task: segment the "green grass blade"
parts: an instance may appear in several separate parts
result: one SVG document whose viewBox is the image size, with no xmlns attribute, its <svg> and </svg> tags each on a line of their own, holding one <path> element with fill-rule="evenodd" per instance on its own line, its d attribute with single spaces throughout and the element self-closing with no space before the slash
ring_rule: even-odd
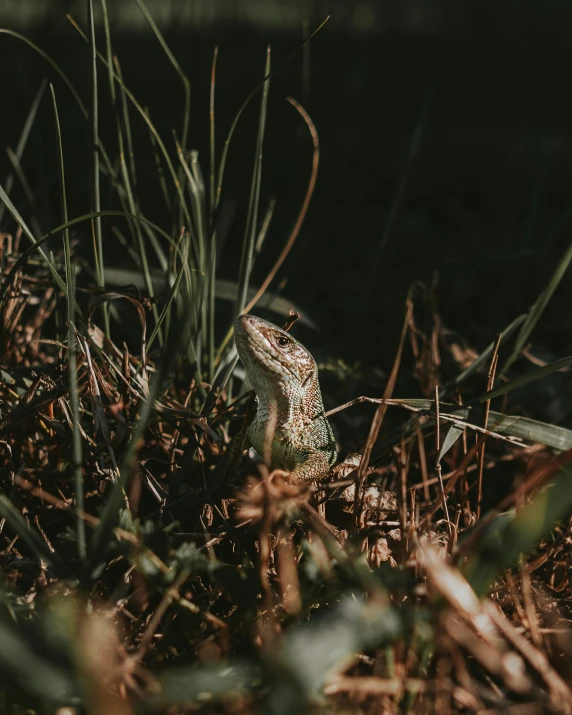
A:
<svg viewBox="0 0 572 715">
<path fill-rule="evenodd" d="M 526 345 L 531 334 L 565 274 L 572 260 L 572 241 L 561 258 L 548 284 L 538 297 L 536 301 L 528 313 L 525 321 L 516 339 L 513 351 L 508 358 L 499 374 L 500 376 L 504 375 L 520 355 L 522 350 Z"/>
<path fill-rule="evenodd" d="M 53 229 L 36 241 L 35 239 L 30 247 L 24 251 L 14 263 L 4 281 L 2 290 L 0 293 L 0 305 L 2 304 L 10 287 L 12 280 L 17 272 L 22 269 L 29 257 L 36 251 L 40 252 L 44 257 L 43 245 L 51 239 L 60 235 L 63 231 L 83 222 L 90 221 L 96 216 L 94 213 L 90 213 L 71 220 Z M 128 219 L 135 219 L 146 224 L 156 232 L 164 236 L 168 241 L 172 241 L 171 237 L 158 226 L 142 216 L 135 216 L 123 211 L 105 210 L 107 211 L 100 211 L 97 215 L 102 217 L 124 217 Z M 59 277 L 62 287 L 62 291 L 66 296 L 67 288 L 66 283 Z M 0 185 L 0 200 L 4 200 L 3 190 Z M 75 310 L 79 313 L 79 308 L 76 303 Z"/>
<path fill-rule="evenodd" d="M 211 390 L 207 394 L 201 410 L 201 415 L 208 415 L 214 407 L 218 395 L 225 386 L 230 378 L 239 359 L 234 344 L 227 352 L 219 364 L 212 380 Z"/>
<path fill-rule="evenodd" d="M 268 78 L 264 84 L 259 115 L 258 127 L 247 217 L 243 240 L 241 261 L 238 282 L 238 292 L 235 310 L 235 316 L 240 315 L 244 309 L 253 263 L 258 221 L 259 205 L 262 171 L 263 147 L 266 123 L 269 89 L 270 85 Z M 271 53 L 269 47 L 267 52 L 264 75 L 267 78 L 270 74 L 270 67 Z"/>
<path fill-rule="evenodd" d="M 215 367 L 215 289 L 217 253 L 216 248 L 215 213 L 216 169 L 216 135 L 215 112 L 215 96 L 216 70 L 218 55 L 218 47 L 214 48 L 211 75 L 209 111 L 209 141 L 210 159 L 209 166 L 210 170 L 209 185 L 209 213 L 210 251 L 208 285 L 208 313 L 209 317 L 208 338 L 208 380 L 212 384 Z"/>
<path fill-rule="evenodd" d="M 215 209 L 218 208 L 220 201 L 227 157 L 231 141 L 241 116 L 250 102 L 265 85 L 267 81 L 273 77 L 284 68 L 325 25 L 329 19 L 329 15 L 296 49 L 289 57 L 261 81 L 251 92 L 240 107 L 232 123 L 225 140 L 220 159 L 215 200 Z"/>
<path fill-rule="evenodd" d="M 119 230 L 117 226 L 112 226 L 111 229 L 112 234 L 116 237 L 127 253 L 130 257 L 136 267 L 138 268 L 137 279 L 131 281 L 133 285 L 137 285 L 140 290 L 145 290 L 145 282 L 142 274 L 140 258 L 139 254 L 134 246 L 132 241 L 129 240 L 123 232 Z M 106 271 L 106 277 L 107 285 L 111 284 L 112 280 L 111 276 L 117 275 L 117 270 L 113 267 L 109 267 Z M 117 281 L 115 281 L 115 285 L 117 285 Z"/>
<path fill-rule="evenodd" d="M 203 271 L 205 263 L 205 241 L 209 239 L 205 236 L 203 220 L 204 190 L 202 190 L 189 166 L 181 146 L 177 143 L 177 153 L 182 169 L 187 180 L 193 213 L 193 219 L 192 223 L 189 227 L 189 231 L 194 239 L 196 250 L 196 259 L 199 270 Z"/>
<path fill-rule="evenodd" d="M 52 552 L 36 530 L 32 529 L 28 524 L 20 512 L 5 495 L 0 495 L 0 514 L 6 521 L 9 527 L 19 535 L 26 545 L 34 554 L 37 558 L 43 560 L 49 567 L 64 573 L 69 576 L 69 570 L 56 552 Z"/>
<path fill-rule="evenodd" d="M 172 208 L 172 203 L 170 194 L 165 177 L 165 173 L 161 159 L 160 153 L 158 150 L 158 143 L 155 135 L 149 128 L 149 134 L 157 175 L 162 196 L 166 206 L 170 211 Z"/>
<path fill-rule="evenodd" d="M 14 154 L 19 165 L 21 162 L 37 112 L 47 84 L 47 80 L 42 80 L 23 125 L 21 133 Z M 14 179 L 14 174 L 10 174 L 5 178 L 4 185 L 6 194 L 10 195 Z M 0 226 L 1 226 L 6 206 L 2 203 L 0 206 Z"/>
<path fill-rule="evenodd" d="M 165 53 L 179 76 L 183 85 L 184 95 L 184 103 L 183 122 L 181 138 L 181 145 L 183 152 L 186 151 L 187 146 L 190 117 L 191 89 L 190 81 L 173 54 L 160 31 L 146 7 L 143 0 L 136 0 L 141 11 L 156 37 Z"/>
<path fill-rule="evenodd" d="M 74 87 L 66 75 L 61 69 L 55 61 L 35 44 L 26 37 L 14 31 L 4 28 L 0 28 L 0 34 L 4 34 L 12 36 L 28 45 L 46 61 L 57 73 L 64 82 L 72 94 L 78 105 L 83 115 L 87 118 L 87 110 L 86 108 Z"/>
<path fill-rule="evenodd" d="M 567 450 L 572 448 L 572 431 L 563 427 L 516 415 L 508 415 L 490 410 L 488 422 L 488 429 L 502 435 L 514 437 L 532 443 L 539 443 L 560 450 Z M 485 413 L 484 408 L 475 406 L 459 406 L 448 403 L 440 403 L 440 415 L 453 415 L 457 418 L 477 427 L 482 427 Z M 407 407 L 415 411 L 421 411 L 427 414 L 434 414 L 434 401 L 426 399 L 400 399 L 390 401 L 394 405 Z M 431 420 L 423 425 L 423 429 L 428 429 L 434 424 Z"/>
<path fill-rule="evenodd" d="M 136 184 L 136 171 L 134 161 L 134 155 L 131 137 L 129 112 L 119 63 L 115 60 L 116 74 L 121 80 L 120 85 L 120 92 L 122 112 L 127 144 L 127 152 L 131 160 L 131 173 L 129 169 L 125 157 L 121 130 L 118 123 L 118 136 L 120 144 L 120 167 L 129 210 L 136 217 L 139 213 L 139 208 L 133 188 Z M 147 293 L 151 298 L 155 297 L 153 283 L 151 277 L 146 247 L 140 222 L 138 220 L 133 223 L 136 244 Z M 159 317 L 157 305 L 153 303 L 152 309 L 156 325 Z M 159 338 L 161 345 L 163 341 L 161 333 Z"/>
<path fill-rule="evenodd" d="M 201 255 L 199 264 L 200 286 L 200 292 L 198 297 L 201 313 L 201 354 L 206 355 L 207 371 L 210 377 L 212 373 L 212 365 L 210 358 L 209 346 L 211 342 L 210 329 L 212 316 L 209 315 L 210 278 L 214 269 L 212 265 L 215 254 L 215 237 L 209 230 L 209 211 L 205 186 L 201 169 L 198 159 L 198 152 L 194 149 L 190 154 L 190 166 L 196 192 L 196 202 L 197 206 L 196 213 L 197 238 L 200 245 Z"/>
<path fill-rule="evenodd" d="M 100 190 L 99 147 L 99 110 L 98 99 L 97 54 L 93 8 L 93 0 L 88 0 L 89 51 L 90 59 L 90 98 L 88 122 L 89 126 L 89 140 L 90 178 L 90 211 L 95 212 L 101 211 Z M 105 286 L 105 268 L 103 252 L 102 230 L 101 217 L 94 218 L 93 231 L 95 239 L 94 254 L 97 285 L 101 287 Z M 104 331 L 109 336 L 109 318 L 108 311 L 104 309 Z"/>
<path fill-rule="evenodd" d="M 115 118 L 119 144 L 120 148 L 120 155 L 123 150 L 123 139 L 117 105 L 117 98 L 113 68 L 113 55 L 109 22 L 106 0 L 102 0 L 102 6 L 105 35 L 106 57 L 106 64 L 111 102 Z M 120 200 L 123 210 L 127 211 L 128 207 L 125 189 L 121 183 L 115 172 L 112 178 L 112 184 L 116 191 Z M 107 310 L 109 306 L 105 305 L 103 309 Z M 133 166 L 132 173 L 135 173 Z M 120 166 L 118 161 L 118 168 Z"/>
<path fill-rule="evenodd" d="M 22 189 L 23 189 L 25 197 L 31 207 L 35 208 L 36 204 L 34 193 L 32 188 L 27 178 L 17 155 L 8 147 L 6 151 L 14 172 L 20 183 Z M 31 222 L 34 226 L 35 231 L 37 224 L 32 217 Z M 6 205 L 2 204 L 2 208 L 4 209 Z"/>
<path fill-rule="evenodd" d="M 0 613 L 0 670 L 2 674 L 1 699 L 5 703 L 4 685 L 10 683 L 10 687 L 16 686 L 26 693 L 36 698 L 43 712 L 55 712 L 65 710 L 62 706 L 70 702 L 78 702 L 79 687 L 73 673 L 57 658 L 43 648 L 38 648 L 38 638 L 30 633 L 31 629 L 23 629 L 20 624 Z M 26 712 L 21 708 L 8 706 L 9 710 L 2 708 L 4 713 Z M 26 708 L 29 713 L 38 712 L 37 708 L 33 710 Z"/>
<path fill-rule="evenodd" d="M 210 187 L 209 199 L 210 213 L 210 225 L 211 233 L 214 233 L 214 214 L 215 204 L 216 176 L 216 147 L 215 114 L 215 92 L 216 70 L 218 55 L 218 47 L 215 47 L 213 54 L 213 59 L 211 71 L 210 94 L 209 128 L 210 172 L 209 189 Z"/>
<path fill-rule="evenodd" d="M 531 443 L 539 443 L 560 450 L 566 450 L 572 448 L 572 431 L 560 426 L 514 415 L 508 415 L 490 411 L 488 422 L 488 429 L 505 435 L 519 438 Z M 483 425 L 484 410 L 480 409 L 470 408 L 469 416 L 471 423 Z M 476 420 L 480 418 L 480 423 Z"/>
<path fill-rule="evenodd" d="M 119 522 L 121 508 L 125 498 L 125 491 L 129 482 L 142 438 L 153 413 L 155 401 L 159 396 L 162 385 L 175 364 L 180 348 L 188 334 L 188 322 L 174 326 L 167 338 L 157 369 L 150 382 L 149 391 L 139 410 L 139 416 L 136 422 L 120 468 L 120 476 L 112 486 L 110 495 L 101 515 L 100 520 L 94 532 L 91 547 L 91 562 L 92 568 L 97 568 L 103 559 L 109 543 L 112 539 L 113 531 Z"/>
<path fill-rule="evenodd" d="M 449 383 L 443 387 L 440 393 L 440 397 L 447 395 L 451 390 L 461 384 L 482 367 L 488 363 L 493 352 L 496 340 L 490 343 L 487 347 L 471 364 Z M 502 332 L 499 347 L 503 345 L 523 322 L 526 320 L 526 314 L 522 314 L 513 321 Z"/>
<path fill-rule="evenodd" d="M 536 381 L 572 364 L 572 356 L 569 356 L 539 368 L 536 368 L 517 378 L 507 383 L 485 393 L 471 402 L 483 402 L 507 393 L 515 389 L 530 383 Z"/>
<path fill-rule="evenodd" d="M 113 56 L 111 38 L 111 34 L 106 0 L 101 0 L 105 38 L 107 64 L 109 88 L 112 105 L 115 109 L 116 100 L 115 83 L 113 73 Z M 94 57 L 97 57 L 96 52 Z"/>
<path fill-rule="evenodd" d="M 461 426 L 458 426 L 453 423 L 449 428 L 446 434 L 438 454 L 437 463 L 441 463 L 442 459 L 462 435 L 465 428 Z"/>
<path fill-rule="evenodd" d="M 108 61 L 112 63 L 108 65 L 108 71 L 112 104 L 114 112 L 119 153 L 118 165 L 121 182 L 117 182 L 116 187 L 123 209 L 132 215 L 135 210 L 130 178 L 129 173 L 126 169 L 124 140 L 119 108 L 118 109 L 112 58 L 109 30 L 107 29 L 107 53 Z M 113 227 L 113 231 L 119 238 L 144 276 L 141 257 L 141 250 L 137 251 L 132 245 L 125 244 L 124 237 Z M 136 221 L 129 221 L 128 225 L 132 238 L 132 243 L 139 246 L 143 243 L 140 231 L 140 223 Z M 132 173 L 132 178 L 135 174 L 134 159 L 128 151 Z M 130 138 L 128 115 L 126 122 L 126 130 Z M 104 311 L 108 311 L 110 307 L 106 303 L 103 307 Z M 126 105 L 124 101 L 121 108 L 125 114 Z M 119 64 L 116 71 L 120 72 Z"/>
<path fill-rule="evenodd" d="M 150 384 L 148 395 L 143 403 L 122 464 L 119 477 L 112 487 L 110 497 L 105 506 L 98 524 L 94 532 L 91 547 L 92 566 L 97 567 L 102 559 L 112 538 L 113 531 L 119 522 L 120 512 L 124 498 L 124 494 L 131 476 L 133 465 L 137 455 L 138 447 L 151 416 L 154 402 L 159 393 L 161 374 L 156 373 Z"/>
<path fill-rule="evenodd" d="M 2 201 L 18 225 L 22 228 L 22 232 L 39 252 L 49 269 L 56 284 L 67 298 L 67 288 L 66 284 L 62 279 L 57 270 L 53 262 L 45 252 L 17 210 L 6 193 L 3 187 L 0 185 L 0 201 Z"/>
<path fill-rule="evenodd" d="M 174 301 L 178 293 L 180 283 L 186 268 L 186 254 L 183 257 L 183 263 L 171 288 L 168 297 L 162 310 L 156 325 L 148 341 L 148 349 L 149 351 L 163 323 L 168 315 Z"/>
<path fill-rule="evenodd" d="M 72 456 L 75 487 L 75 499 L 77 511 L 83 513 L 84 509 L 84 490 L 82 464 L 83 460 L 82 447 L 82 439 L 80 429 L 80 415 L 79 394 L 77 382 L 77 347 L 74 324 L 74 276 L 70 244 L 69 229 L 65 228 L 63 232 L 67 290 L 67 315 L 69 359 L 68 364 L 69 376 L 70 399 L 72 418 Z M 68 222 L 64 164 L 60 125 L 54 86 L 50 84 L 50 88 L 55 120 L 61 212 L 64 225 Z M 86 544 L 85 523 L 79 512 L 76 523 L 78 550 L 80 559 L 85 561 L 87 555 Z"/>
<path fill-rule="evenodd" d="M 168 259 L 155 233 L 146 223 L 142 223 L 142 228 L 145 232 L 153 250 L 162 271 L 166 274 L 168 271 Z"/>
<path fill-rule="evenodd" d="M 200 176 L 198 182 L 196 173 L 192 172 L 183 153 L 181 146 L 177 143 L 178 158 L 187 181 L 193 212 L 193 223 L 189 226 L 190 240 L 190 248 L 195 250 L 195 263 L 198 269 L 193 277 L 189 295 L 191 299 L 190 306 L 192 313 L 192 322 L 194 337 L 191 342 L 193 342 L 194 357 L 190 357 L 189 360 L 197 359 L 200 363 L 205 335 L 204 313 L 206 278 L 206 263 L 207 247 L 210 237 L 205 231 L 205 223 L 203 219 L 206 210 L 204 192 L 204 185 Z M 199 329 L 199 323 L 202 319 L 201 329 Z"/>
<path fill-rule="evenodd" d="M 216 285 L 216 237 L 213 233 L 211 241 L 211 250 L 209 270 L 208 297 L 209 332 L 208 333 L 208 377 L 209 383 L 212 383 L 215 367 L 215 307 Z"/>
<path fill-rule="evenodd" d="M 119 61 L 116 57 L 114 63 L 117 75 L 121 81 L 120 85 L 121 113 L 123 120 L 123 126 L 125 134 L 125 144 L 127 156 L 129 164 L 130 178 L 133 194 L 136 195 L 137 191 L 137 171 L 135 161 L 135 155 L 132 135 L 130 114 L 123 82 L 123 78 Z M 123 139 L 123 133 L 120 137 Z M 124 146 L 122 141 L 121 147 Z"/>
<path fill-rule="evenodd" d="M 553 482 L 541 490 L 532 500 L 516 513 L 500 514 L 492 521 L 484 524 L 482 537 L 473 548 L 462 570 L 478 596 L 484 596 L 498 576 L 509 567 L 516 565 L 522 554 L 530 553 L 558 521 L 569 516 L 572 509 L 572 490 L 570 486 L 572 478 L 572 467 L 566 466 L 558 472 Z"/>
<path fill-rule="evenodd" d="M 184 216 L 186 223 L 190 226 L 192 222 L 185 202 L 183 188 L 179 179 L 173 163 L 164 143 L 160 135 L 148 114 L 143 108 L 132 93 L 126 86 L 120 76 L 115 71 L 114 76 L 115 80 L 125 93 L 127 97 L 136 109 L 152 134 L 163 157 L 179 199 L 184 210 Z M 82 38 L 87 42 L 88 38 L 74 20 L 70 18 L 71 22 Z M 107 65 L 106 59 L 98 52 L 98 57 L 103 64 Z M 192 252 L 190 256 L 192 259 Z"/>
<path fill-rule="evenodd" d="M 190 81 L 182 69 L 169 47 L 159 29 L 145 5 L 143 0 L 136 0 L 141 11 L 159 42 L 161 46 L 180 78 L 183 85 L 185 98 L 184 104 L 183 123 L 181 139 L 181 145 L 184 151 L 186 150 L 190 117 L 190 108 L 191 92 Z"/>
<path fill-rule="evenodd" d="M 41 58 L 47 62 L 63 81 L 71 93 L 75 100 L 83 117 L 87 120 L 88 116 L 88 112 L 78 93 L 73 85 L 66 75 L 55 61 L 34 43 L 24 36 L 16 32 L 4 28 L 0 28 L 0 34 L 8 35 L 23 42 L 38 54 Z M 112 183 L 115 187 L 118 187 L 117 177 L 112 163 L 109 158 L 102 141 L 99 137 L 99 147 L 101 155 L 105 165 L 105 170 L 109 176 Z M 87 37 L 83 32 L 82 36 L 86 42 L 90 42 Z M 73 22 L 69 16 L 67 17 Z"/>
<path fill-rule="evenodd" d="M 207 206 L 207 198 L 204 180 L 200 164 L 198 151 L 192 150 L 190 153 L 190 167 L 198 194 L 198 200 L 200 208 L 200 213 L 197 217 L 197 225 L 200 226 L 200 232 L 203 237 L 205 248 L 205 260 L 207 260 L 207 255 L 206 248 L 210 240 L 209 227 L 209 220 Z"/>
</svg>

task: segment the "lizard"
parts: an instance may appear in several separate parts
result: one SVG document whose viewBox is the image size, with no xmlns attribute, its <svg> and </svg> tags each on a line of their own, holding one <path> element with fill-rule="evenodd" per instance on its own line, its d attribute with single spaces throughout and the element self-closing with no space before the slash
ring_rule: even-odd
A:
<svg viewBox="0 0 572 715">
<path fill-rule="evenodd" d="M 242 449 L 252 445 L 271 469 L 287 472 L 294 483 L 311 483 L 330 478 L 346 478 L 354 474 L 362 457 L 357 454 L 349 455 L 344 462 L 336 466 L 337 450 L 333 432 L 325 415 L 318 377 L 318 367 L 311 353 L 286 331 L 267 321 L 244 313 L 236 321 L 234 331 L 235 344 L 249 383 L 256 395 L 257 407 L 255 417 L 248 427 Z M 380 489 L 379 485 L 371 485 L 365 492 L 364 504 L 366 508 L 364 517 L 376 522 L 387 517 L 387 512 L 397 511 L 396 493 Z M 340 496 L 340 501 L 346 504 L 345 511 L 353 511 L 356 485 L 351 483 Z M 339 535 L 308 503 L 301 507 L 308 512 L 339 540 Z M 385 539 L 385 550 L 391 553 Z M 374 470 L 370 466 L 367 475 Z"/>
<path fill-rule="evenodd" d="M 257 412 L 246 433 L 246 441 L 262 456 L 272 469 L 280 469 L 291 473 L 295 482 L 315 482 L 327 478 L 337 459 L 336 444 L 332 430 L 325 415 L 318 377 L 318 367 L 311 353 L 291 335 L 270 322 L 248 314 L 243 314 L 236 321 L 234 331 L 235 344 L 249 383 L 257 398 Z"/>
</svg>

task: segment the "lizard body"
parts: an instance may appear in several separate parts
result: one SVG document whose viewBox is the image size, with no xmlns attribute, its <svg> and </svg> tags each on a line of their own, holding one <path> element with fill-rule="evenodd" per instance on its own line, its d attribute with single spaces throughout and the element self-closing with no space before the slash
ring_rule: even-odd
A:
<svg viewBox="0 0 572 715">
<path fill-rule="evenodd" d="M 235 342 L 239 356 L 245 368 L 248 380 L 257 397 L 257 413 L 247 431 L 247 439 L 260 455 L 266 457 L 270 454 L 270 466 L 291 472 L 296 480 L 311 482 L 323 479 L 327 476 L 337 457 L 335 441 L 331 428 L 325 416 L 318 379 L 318 370 L 315 360 L 306 348 L 288 333 L 269 322 L 250 315 L 241 315 L 235 325 Z"/>
</svg>

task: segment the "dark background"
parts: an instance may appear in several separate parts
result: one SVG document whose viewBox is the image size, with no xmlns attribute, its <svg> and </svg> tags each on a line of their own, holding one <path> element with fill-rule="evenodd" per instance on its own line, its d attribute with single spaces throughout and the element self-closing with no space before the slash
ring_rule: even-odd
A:
<svg viewBox="0 0 572 715">
<path fill-rule="evenodd" d="M 438 282 L 436 296 L 444 323 L 479 350 L 537 298 L 568 244 L 572 222 L 572 94 L 569 87 L 572 58 L 572 5 L 561 1 L 430 2 L 325 0 L 318 2 L 196 0 L 192 2 L 148 2 L 149 9 L 192 83 L 191 142 L 206 165 L 208 154 L 208 96 L 213 47 L 219 46 L 216 105 L 218 152 L 237 108 L 263 75 L 266 45 L 271 44 L 273 68 L 278 66 L 329 13 L 332 17 L 321 32 L 272 80 L 265 150 L 262 213 L 273 196 L 278 201 L 275 217 L 253 277 L 257 286 L 273 263 L 296 218 L 308 182 L 312 147 L 306 127 L 285 98 L 290 94 L 302 102 L 312 116 L 321 138 L 321 161 L 317 189 L 299 239 L 273 286 L 317 323 L 321 334 L 300 333 L 318 357 L 332 355 L 389 368 L 398 339 L 407 291 L 413 282 Z M 4 34 L 0 37 L 1 145 L 14 146 L 41 78 L 55 82 L 62 122 L 71 217 L 89 211 L 86 125 L 63 83 L 26 45 Z M 110 1 L 112 37 L 127 85 L 150 112 L 168 144 L 174 127 L 180 133 L 183 99 L 180 81 L 133 0 Z M 85 3 L 3 2 L 0 25 L 22 32 L 62 65 L 87 102 L 88 88 L 88 49 L 64 16 L 68 10 L 85 26 Z M 235 279 L 252 167 L 259 96 L 244 114 L 231 149 L 223 194 L 231 219 L 219 275 Z M 25 217 L 33 209 L 43 231 L 59 224 L 52 110 L 46 94 L 23 164 L 37 199 L 31 208 L 18 186 L 11 195 Z M 570 282 L 566 276 L 532 338 L 543 358 L 554 359 L 572 353 Z M 152 219 L 168 226 L 144 126 L 133 112 L 143 210 Z M 108 91 L 104 69 L 100 64 L 103 136 L 114 137 L 114 123 L 104 99 Z M 106 254 L 115 263 L 127 264 L 108 232 Z M 79 250 L 90 256 L 91 236 L 76 232 Z M 0 177 L 10 169 L 5 154 L 1 153 Z M 98 43 L 103 50 L 103 28 L 98 24 Z"/>
</svg>

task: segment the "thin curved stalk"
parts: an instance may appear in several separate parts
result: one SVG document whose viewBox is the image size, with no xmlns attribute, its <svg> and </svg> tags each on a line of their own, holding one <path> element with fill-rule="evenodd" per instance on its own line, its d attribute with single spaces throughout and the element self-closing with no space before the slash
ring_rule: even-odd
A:
<svg viewBox="0 0 572 715">
<path fill-rule="evenodd" d="M 70 243 L 69 228 L 64 228 L 62 232 L 64 243 L 64 250 L 66 270 L 68 343 L 69 349 L 68 369 L 70 393 L 70 401 L 72 417 L 72 457 L 75 487 L 75 498 L 78 515 L 76 522 L 78 552 L 82 562 L 87 558 L 85 523 L 79 513 L 84 511 L 84 490 L 82 464 L 83 460 L 80 421 L 80 413 L 79 394 L 77 380 L 77 348 L 74 321 L 74 278 Z M 60 124 L 54 87 L 50 83 L 50 88 L 55 122 L 61 211 L 64 224 L 68 223 L 64 163 Z"/>
</svg>

